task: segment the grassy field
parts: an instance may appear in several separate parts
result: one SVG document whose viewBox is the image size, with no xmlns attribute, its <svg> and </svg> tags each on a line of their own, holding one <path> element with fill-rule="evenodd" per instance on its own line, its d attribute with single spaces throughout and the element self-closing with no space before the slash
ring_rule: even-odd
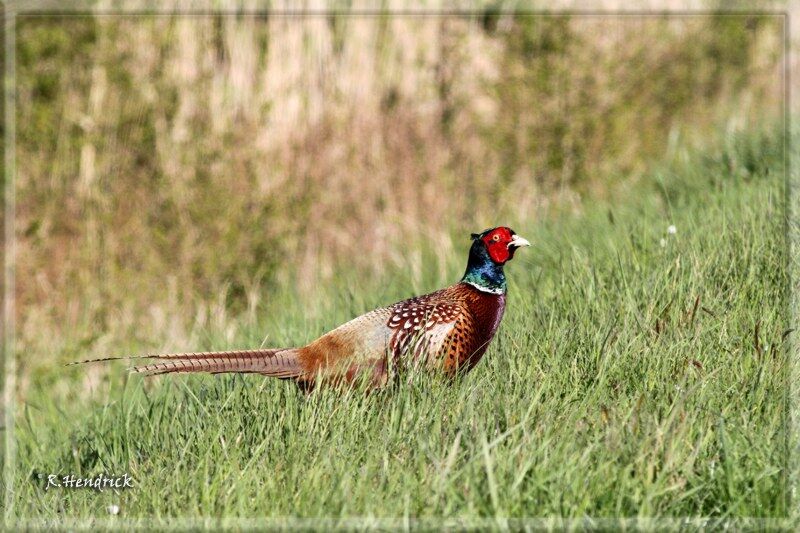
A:
<svg viewBox="0 0 800 533">
<path fill-rule="evenodd" d="M 184 376 L 149 379 L 126 375 L 121 364 L 96 381 L 93 392 L 79 387 L 93 367 L 54 367 L 29 384 L 26 402 L 18 405 L 13 515 L 21 519 L 109 518 L 107 505 L 119 505 L 117 520 L 151 517 L 167 522 L 174 517 L 342 517 L 447 518 L 627 516 L 783 517 L 787 512 L 785 407 L 786 271 L 783 208 L 783 142 L 776 134 L 734 136 L 702 153 L 678 152 L 637 184 L 617 191 L 608 203 L 587 204 L 578 214 L 553 215 L 537 225 L 513 220 L 515 229 L 534 243 L 508 265 L 509 306 L 498 336 L 478 368 L 455 384 L 424 376 L 374 395 L 325 391 L 306 397 L 291 384 L 249 376 Z M 290 287 L 271 299 L 259 313 L 240 320 L 234 334 L 199 332 L 197 349 L 300 344 L 347 319 L 376 306 L 458 280 L 466 260 L 469 227 L 444 252 L 424 234 L 409 236 L 405 267 L 365 281 L 343 270 L 329 286 L 319 287 L 310 305 L 293 297 Z M 137 488 L 121 491 L 42 489 L 47 473 L 91 475 L 103 472 L 133 475 Z M 68 401 L 53 402 L 53 388 L 74 386 Z M 80 347 L 73 347 L 60 360 L 81 359 Z M 146 344 L 133 341 L 121 350 L 147 350 Z"/>
</svg>

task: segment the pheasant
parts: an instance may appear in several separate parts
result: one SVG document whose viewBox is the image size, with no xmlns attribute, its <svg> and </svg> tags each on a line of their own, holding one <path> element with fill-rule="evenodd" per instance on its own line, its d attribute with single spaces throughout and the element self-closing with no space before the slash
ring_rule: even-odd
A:
<svg viewBox="0 0 800 533">
<path fill-rule="evenodd" d="M 365 313 L 336 328 L 303 347 L 295 348 L 168 354 L 139 356 L 159 362 L 132 367 L 133 371 L 147 375 L 187 372 L 226 373 L 252 373 L 296 381 L 305 391 L 320 383 L 338 383 L 353 384 L 358 380 L 365 380 L 371 388 L 382 388 L 387 382 L 392 368 L 413 366 L 440 370 L 449 375 L 472 369 L 482 358 L 496 332 L 504 313 L 506 302 L 505 263 L 512 259 L 516 250 L 531 244 L 508 227 L 497 227 L 473 235 L 466 271 L 460 282 L 428 294 L 415 297 Z M 125 357 L 94 360 L 106 361 Z"/>
</svg>

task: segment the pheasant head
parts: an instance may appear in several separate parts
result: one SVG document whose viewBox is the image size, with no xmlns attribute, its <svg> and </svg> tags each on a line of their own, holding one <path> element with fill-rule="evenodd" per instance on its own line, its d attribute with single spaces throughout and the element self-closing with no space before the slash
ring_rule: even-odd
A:
<svg viewBox="0 0 800 533">
<path fill-rule="evenodd" d="M 530 242 L 519 236 L 511 229 L 507 227 L 496 227 L 477 234 L 472 234 L 473 243 L 470 250 L 467 268 L 462 281 L 482 291 L 497 294 L 502 294 L 506 292 L 506 281 L 503 268 L 506 262 L 512 259 L 516 250 L 521 247 L 530 246 Z"/>
</svg>

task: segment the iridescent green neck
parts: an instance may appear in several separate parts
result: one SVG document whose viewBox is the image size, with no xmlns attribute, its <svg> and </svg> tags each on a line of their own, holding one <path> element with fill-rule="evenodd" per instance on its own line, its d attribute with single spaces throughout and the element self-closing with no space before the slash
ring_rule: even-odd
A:
<svg viewBox="0 0 800 533">
<path fill-rule="evenodd" d="M 461 281 L 469 284 L 483 291 L 498 294 L 505 294 L 507 286 L 503 270 L 503 266 L 492 261 L 483 243 L 477 238 L 473 243 L 470 250 L 468 263 L 466 271 Z"/>
</svg>

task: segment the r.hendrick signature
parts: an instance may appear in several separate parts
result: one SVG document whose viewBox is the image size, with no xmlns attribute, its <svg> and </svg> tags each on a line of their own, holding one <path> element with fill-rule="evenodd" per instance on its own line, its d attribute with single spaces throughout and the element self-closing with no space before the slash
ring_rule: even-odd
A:
<svg viewBox="0 0 800 533">
<path fill-rule="evenodd" d="M 90 488 L 101 492 L 105 489 L 118 489 L 133 488 L 133 478 L 126 473 L 121 475 L 108 476 L 104 474 L 89 478 L 82 478 L 73 474 L 65 475 L 60 477 L 56 474 L 49 474 L 47 477 L 47 484 L 44 489 L 48 491 L 50 487 L 67 488 Z"/>
</svg>

